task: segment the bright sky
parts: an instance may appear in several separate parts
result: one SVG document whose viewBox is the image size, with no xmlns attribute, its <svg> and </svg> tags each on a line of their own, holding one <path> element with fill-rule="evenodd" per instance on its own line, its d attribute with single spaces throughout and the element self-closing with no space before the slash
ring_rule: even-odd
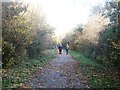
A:
<svg viewBox="0 0 120 90">
<path fill-rule="evenodd" d="M 32 5 L 36 5 L 40 6 L 40 7 L 44 13 L 46 17 L 47 22 L 52 26 L 55 27 L 55 32 L 57 36 L 59 36 L 66 33 L 67 32 L 71 30 L 76 26 L 79 24 L 83 24 L 87 23 L 90 13 L 90 11 L 93 5 L 94 6 L 99 4 L 103 5 L 106 0 L 26 0 L 30 2 L 31 2 Z"/>
</svg>

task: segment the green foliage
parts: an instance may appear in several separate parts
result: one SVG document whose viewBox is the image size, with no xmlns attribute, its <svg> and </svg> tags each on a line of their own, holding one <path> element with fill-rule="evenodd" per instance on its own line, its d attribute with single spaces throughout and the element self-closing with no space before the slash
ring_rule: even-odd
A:
<svg viewBox="0 0 120 90">
<path fill-rule="evenodd" d="M 94 75 L 90 82 L 92 85 L 93 86 L 95 87 L 93 88 L 117 88 L 118 87 L 115 81 L 111 79 L 106 77 L 100 76 L 95 75 L 95 77 Z"/>
<path fill-rule="evenodd" d="M 117 2 L 107 2 L 105 6 L 101 8 L 98 5 L 93 11 L 93 15 L 90 20 L 84 27 L 85 28 L 80 27 L 76 27 L 72 33 L 67 35 L 66 36 L 63 40 L 63 43 L 68 42 L 70 42 L 70 49 L 73 50 L 78 51 L 86 56 L 103 64 L 106 66 L 111 67 L 118 69 L 120 65 L 119 58 L 118 60 L 120 53 L 117 52 L 120 50 L 120 35 L 118 34 L 120 30 L 119 29 L 119 24 L 118 20 L 119 12 L 118 12 L 120 5 L 119 6 Z M 106 24 L 107 18 L 108 20 L 109 18 L 110 23 Z M 106 21 L 103 20 L 105 20 L 106 18 Z M 92 26 L 93 25 L 95 26 Z"/>
<path fill-rule="evenodd" d="M 23 64 L 19 65 L 18 65 L 12 69 L 3 69 L 2 73 L 3 73 L 2 83 L 2 87 L 3 89 L 8 88 L 18 88 L 18 87 L 23 85 L 24 83 L 25 82 L 30 78 L 36 73 L 37 73 L 38 69 L 41 69 L 42 67 L 43 66 L 50 60 L 55 57 L 56 57 L 56 51 L 55 49 L 52 49 L 45 51 L 45 54 L 41 56 L 41 55 L 35 59 L 29 59 L 27 58 L 23 60 L 20 61 L 22 61 L 21 63 Z M 28 86 L 27 88 L 29 88 Z"/>
<path fill-rule="evenodd" d="M 92 88 L 119 88 L 118 82 L 116 82 L 114 75 L 112 77 L 112 74 L 110 74 L 111 69 L 110 71 L 104 66 L 100 63 L 96 62 L 96 61 L 86 57 L 86 56 L 78 52 L 74 51 L 70 51 L 70 55 L 78 61 L 79 61 L 79 62 L 81 66 L 84 71 L 85 77 L 86 75 L 89 80 L 90 86 Z M 115 74 L 114 72 L 113 74 Z"/>
<path fill-rule="evenodd" d="M 51 37 L 53 32 L 53 28 L 45 22 L 44 17 L 42 17 L 35 12 L 28 9 L 29 6 L 19 2 L 3 2 L 2 5 L 2 39 L 3 39 L 2 43 L 3 48 L 2 50 L 2 54 L 3 60 L 2 58 L 3 64 L 3 68 L 10 68 L 16 65 L 17 65 L 21 64 L 22 60 L 26 57 L 33 58 L 37 57 L 46 49 L 50 48 L 52 45 L 52 39 Z M 32 16 L 33 14 L 34 16 L 34 17 Z"/>
<path fill-rule="evenodd" d="M 25 12 L 26 10 L 27 9 L 20 4 L 22 3 L 7 2 L 3 2 L 2 5 L 2 10 L 3 8 L 2 13 L 2 39 L 3 37 L 2 46 L 2 54 L 3 68 L 8 68 L 14 65 L 18 60 L 16 60 L 16 58 L 18 55 L 21 56 L 23 55 L 25 44 L 27 43 L 26 34 L 22 32 L 26 32 L 29 30 L 25 28 L 26 29 L 22 29 L 25 27 L 22 28 L 21 26 L 26 24 L 24 18 L 19 15 L 21 12 Z"/>
<path fill-rule="evenodd" d="M 100 58 L 104 58 L 100 60 L 102 61 L 102 62 L 109 66 L 113 67 L 113 66 L 117 68 L 119 68 L 119 64 L 120 65 L 118 58 L 119 54 L 118 52 L 119 50 L 118 46 L 119 48 L 119 37 L 118 32 L 119 34 L 119 28 L 117 24 L 118 22 L 117 18 L 118 14 L 117 5 L 119 3 L 113 2 L 108 3 L 106 4 L 106 8 L 108 11 L 107 15 L 110 19 L 110 23 L 111 22 L 107 28 L 106 26 L 106 29 L 104 31 L 100 32 L 101 34 L 97 48 L 101 53 L 97 52 L 98 55 L 102 57 Z M 112 12 L 110 11 L 113 10 Z"/>
<path fill-rule="evenodd" d="M 14 61 L 15 57 L 14 59 L 15 55 L 14 57 L 15 51 L 15 47 L 11 44 L 5 41 L 3 41 L 2 45 L 3 43 L 3 45 L 2 49 L 3 47 L 2 51 L 2 55 L 3 63 L 7 63 L 5 64 L 3 64 L 3 68 L 6 67 L 7 68 L 12 65 L 14 64 L 15 60 Z M 6 56 L 7 56 L 7 57 L 6 58 Z"/>
<path fill-rule="evenodd" d="M 86 65 L 90 66 L 101 67 L 101 64 L 99 64 L 95 61 L 94 61 L 89 58 L 88 58 L 82 54 L 78 52 L 74 51 L 70 51 L 70 53 L 75 59 L 79 61 L 81 65 Z"/>
<path fill-rule="evenodd" d="M 76 28 L 75 29 L 71 34 L 65 35 L 67 36 L 63 39 L 63 43 L 68 42 L 70 42 L 70 49 L 73 50 L 70 54 L 74 56 L 73 57 L 79 61 L 81 62 L 79 63 L 83 66 L 84 70 L 90 79 L 90 83 L 92 84 L 92 87 L 99 88 L 97 87 L 104 88 L 114 88 L 118 87 L 119 79 L 118 81 L 115 79 L 113 78 L 119 77 L 120 61 L 119 59 L 120 53 L 119 54 L 120 48 L 120 25 L 120 21 L 119 19 L 120 15 L 119 10 L 120 12 L 120 2 L 107 2 L 105 6 L 103 8 L 99 8 L 102 6 L 96 6 L 96 7 L 93 12 L 93 17 L 84 27 L 83 30 L 81 28 L 80 31 Z M 107 24 L 103 24 L 106 23 L 103 21 L 109 19 L 109 22 L 111 22 Z M 78 51 L 79 53 L 74 52 L 73 51 Z M 114 75 L 110 74 L 113 73 Z M 94 18 L 96 18 L 98 19 L 94 19 Z M 118 74 L 115 73 L 117 72 Z M 98 65 L 98 69 L 97 67 Z"/>
</svg>

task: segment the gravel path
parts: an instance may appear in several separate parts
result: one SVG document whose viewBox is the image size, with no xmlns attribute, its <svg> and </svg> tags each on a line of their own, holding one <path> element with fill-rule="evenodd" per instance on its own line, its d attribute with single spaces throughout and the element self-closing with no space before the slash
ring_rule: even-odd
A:
<svg viewBox="0 0 120 90">
<path fill-rule="evenodd" d="M 65 53 L 61 54 L 63 55 L 57 55 L 57 57 L 52 60 L 44 67 L 39 70 L 38 73 L 25 83 L 23 87 L 41 88 L 68 88 L 66 87 L 73 88 L 88 88 L 87 81 L 85 77 L 82 72 L 81 67 L 80 69 L 80 64 L 76 61 L 69 55 L 65 55 Z"/>
</svg>

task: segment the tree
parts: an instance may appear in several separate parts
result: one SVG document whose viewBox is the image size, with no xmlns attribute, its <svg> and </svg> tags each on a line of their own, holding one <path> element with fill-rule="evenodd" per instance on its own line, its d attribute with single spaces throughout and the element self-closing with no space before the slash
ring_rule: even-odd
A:
<svg viewBox="0 0 120 90">
<path fill-rule="evenodd" d="M 46 23 L 45 18 L 46 17 L 42 16 L 41 11 L 38 13 L 36 9 L 30 9 L 28 4 L 25 5 L 24 3 L 16 2 L 3 2 L 2 5 L 2 25 L 2 45 L 3 49 L 2 50 L 2 54 L 3 68 L 9 68 L 19 64 L 22 64 L 20 63 L 26 59 L 23 58 L 33 58 L 37 57 L 42 54 L 43 51 L 49 47 L 51 47 L 52 43 L 52 39 L 51 37 L 53 33 L 53 29 L 50 25 Z M 48 45 L 46 48 L 46 43 L 48 43 Z"/>
<path fill-rule="evenodd" d="M 27 8 L 27 7 L 22 5 L 22 3 L 12 2 L 3 2 L 2 5 L 2 54 L 3 68 L 6 67 L 6 68 L 12 65 L 15 61 L 16 56 L 18 55 L 22 56 L 20 55 L 23 55 L 24 49 L 22 49 L 23 47 L 27 42 L 27 38 L 25 38 L 26 34 L 25 32 L 29 31 L 28 30 L 26 26 L 24 25 L 28 23 L 25 22 L 25 20 L 22 16 L 21 18 L 21 12 L 22 14 L 26 12 Z M 23 27 L 26 29 L 21 28 Z"/>
<path fill-rule="evenodd" d="M 105 58 L 102 59 L 102 60 L 105 64 L 106 62 L 106 65 L 113 66 L 117 68 L 118 68 L 120 64 L 118 59 L 119 55 L 118 50 L 119 52 L 119 41 L 120 41 L 118 33 L 119 31 L 118 17 L 118 13 L 119 9 L 118 4 L 117 2 L 108 2 L 110 3 L 106 3 L 105 7 L 107 11 L 107 12 L 105 16 L 109 17 L 110 21 L 110 23 L 106 28 L 105 30 L 100 32 L 101 34 L 98 45 L 98 50 L 102 53 L 98 54 Z"/>
<path fill-rule="evenodd" d="M 120 7 L 120 3 L 116 2 L 107 2 L 104 7 L 96 6 L 98 8 L 93 8 L 93 12 L 90 18 L 88 23 L 84 26 L 83 27 L 82 29 L 77 27 L 75 29 L 72 33 L 72 34 L 67 35 L 64 39 L 64 43 L 67 39 L 70 43 L 71 42 L 70 46 L 72 50 L 74 50 L 78 51 L 95 60 L 104 64 L 104 65 L 116 68 L 119 68 L 120 65 L 118 57 L 119 59 L 119 55 L 120 56 L 118 52 L 120 51 L 120 38 L 119 31 L 120 33 L 119 26 L 120 26 L 119 23 L 120 19 L 119 21 L 120 14 L 119 16 Z"/>
</svg>

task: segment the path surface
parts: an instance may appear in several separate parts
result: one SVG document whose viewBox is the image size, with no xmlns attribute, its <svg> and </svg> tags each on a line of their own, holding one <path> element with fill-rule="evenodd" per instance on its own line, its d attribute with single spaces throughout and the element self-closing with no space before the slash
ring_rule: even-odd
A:
<svg viewBox="0 0 120 90">
<path fill-rule="evenodd" d="M 23 87 L 41 88 L 63 88 L 67 87 L 72 88 L 88 88 L 87 82 L 85 77 L 84 76 L 80 67 L 80 64 L 73 59 L 72 58 L 70 55 L 65 55 L 65 53 L 61 54 L 63 55 L 57 55 L 57 57 L 50 61 L 45 67 L 41 68 L 35 76 L 29 80 L 28 81 Z"/>
</svg>

